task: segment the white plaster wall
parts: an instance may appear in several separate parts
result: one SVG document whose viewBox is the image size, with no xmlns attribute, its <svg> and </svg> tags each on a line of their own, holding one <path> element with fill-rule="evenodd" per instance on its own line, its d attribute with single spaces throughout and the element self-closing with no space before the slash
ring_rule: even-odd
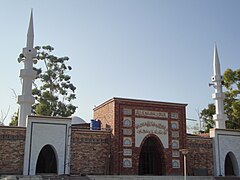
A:
<svg viewBox="0 0 240 180">
<path fill-rule="evenodd" d="M 214 169 L 215 173 L 214 174 L 215 176 L 219 176 L 220 175 L 225 176 L 225 167 L 224 169 L 226 155 L 230 152 L 232 152 L 235 156 L 238 165 L 237 166 L 238 168 L 236 172 L 237 174 L 235 175 L 239 176 L 240 155 L 240 131 L 231 130 L 233 131 L 228 130 L 216 129 L 212 129 L 210 133 L 210 136 L 213 137 L 213 141 L 214 161 Z"/>
<path fill-rule="evenodd" d="M 28 124 L 27 128 L 25 145 L 24 164 L 24 175 L 35 175 L 36 166 L 38 157 L 41 150 L 47 144 L 52 146 L 55 152 L 56 157 L 57 161 L 57 168 L 58 174 L 66 174 L 70 173 L 69 165 L 70 157 L 69 158 L 70 152 L 70 136 L 71 130 L 70 132 L 71 119 L 67 118 L 48 117 L 44 117 L 30 116 L 28 119 Z"/>
<path fill-rule="evenodd" d="M 164 147 L 164 148 L 168 148 L 169 144 L 168 143 L 168 121 L 166 120 L 147 119 L 145 119 L 147 118 L 136 118 L 135 121 L 135 146 L 139 148 L 144 138 L 149 134 L 153 134 L 157 136 L 161 141 Z M 149 124 L 153 123 L 157 125 L 158 126 L 152 126 Z M 144 125 L 144 124 L 148 124 L 149 125 Z M 161 127 L 162 125 L 162 129 Z"/>
</svg>

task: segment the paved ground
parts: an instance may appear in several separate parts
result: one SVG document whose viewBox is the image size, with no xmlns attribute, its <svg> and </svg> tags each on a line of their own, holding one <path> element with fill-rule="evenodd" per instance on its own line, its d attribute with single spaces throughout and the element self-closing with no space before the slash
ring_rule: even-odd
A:
<svg viewBox="0 0 240 180">
<path fill-rule="evenodd" d="M 56 176 L 54 175 L 34 176 L 11 175 L 10 175 L 0 175 L 0 180 L 182 180 L 184 179 L 183 176 L 111 176 L 113 175 L 106 176 L 104 175 L 100 176 L 88 175 L 90 176 L 73 175 L 69 176 L 65 175 Z M 188 175 L 187 180 L 240 180 L 240 177 L 220 177 L 202 176 L 189 176 Z"/>
</svg>

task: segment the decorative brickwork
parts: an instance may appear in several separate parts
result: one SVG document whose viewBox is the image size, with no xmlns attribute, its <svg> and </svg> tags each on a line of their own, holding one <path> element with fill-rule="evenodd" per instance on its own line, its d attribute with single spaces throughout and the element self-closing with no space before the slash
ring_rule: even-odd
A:
<svg viewBox="0 0 240 180">
<path fill-rule="evenodd" d="M 213 155 L 212 138 L 199 136 L 200 135 L 188 135 L 187 138 L 187 148 L 189 151 L 189 153 L 187 155 L 187 170 L 189 175 L 213 175 Z"/>
<path fill-rule="evenodd" d="M 101 127 L 110 126 L 113 130 L 113 141 L 112 150 L 113 154 L 111 164 L 111 174 L 123 174 L 130 175 L 139 174 L 139 158 L 142 146 L 145 141 L 140 138 L 147 134 L 150 136 L 155 136 L 161 137 L 164 135 L 163 141 L 159 143 L 159 147 L 166 146 L 158 151 L 163 152 L 162 157 L 163 164 L 161 168 L 165 170 L 163 175 L 181 175 L 183 171 L 183 163 L 181 157 L 173 157 L 173 151 L 179 151 L 179 149 L 186 148 L 186 117 L 185 110 L 186 104 L 168 103 L 162 102 L 138 100 L 118 98 L 113 98 L 94 108 L 94 118 L 101 120 L 103 126 Z M 124 155 L 124 151 L 131 151 L 133 155 Z M 177 145 L 174 149 L 172 146 L 172 140 L 176 141 Z M 173 167 L 173 163 L 180 163 L 177 167 Z M 136 121 L 141 123 L 135 128 Z M 142 126 L 147 126 L 147 128 L 141 129 Z M 166 135 L 165 129 L 167 127 L 167 133 Z M 137 127 L 139 131 L 135 131 Z M 135 144 L 136 142 L 142 144 Z"/>
<path fill-rule="evenodd" d="M 14 127 L 0 126 L 0 174 L 22 174 L 23 172 L 24 148 L 25 146 L 25 138 L 26 128 L 18 127 Z"/>
<path fill-rule="evenodd" d="M 71 168 L 71 174 L 107 174 L 109 173 L 109 169 L 110 163 L 109 165 L 110 149 L 110 139 L 111 134 L 110 132 L 102 131 L 96 130 L 98 131 L 94 131 L 79 129 L 75 127 L 72 127 L 71 142 L 71 165 L 70 170 Z"/>
</svg>

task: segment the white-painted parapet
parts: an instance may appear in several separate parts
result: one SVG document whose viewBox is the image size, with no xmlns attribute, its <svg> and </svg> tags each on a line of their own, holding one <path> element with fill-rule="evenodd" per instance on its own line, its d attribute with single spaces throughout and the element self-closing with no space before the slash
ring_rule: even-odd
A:
<svg viewBox="0 0 240 180">
<path fill-rule="evenodd" d="M 214 75 L 212 76 L 212 80 L 215 91 L 212 95 L 212 97 L 215 102 L 216 112 L 213 116 L 213 120 L 215 121 L 216 127 L 217 128 L 221 129 L 225 129 L 225 121 L 227 120 L 227 116 L 228 115 L 224 114 L 224 106 L 223 102 L 225 98 L 225 95 L 222 90 L 222 86 L 223 78 L 221 74 L 220 68 L 220 64 L 218 54 L 216 44 L 214 48 L 213 68 Z"/>
<path fill-rule="evenodd" d="M 27 47 L 23 48 L 22 55 L 24 56 L 20 56 L 18 59 L 19 62 L 23 62 L 24 64 L 24 69 L 20 69 L 20 77 L 22 80 L 22 94 L 18 96 L 18 103 L 20 106 L 19 118 L 18 122 L 18 126 L 26 127 L 26 117 L 31 114 L 32 104 L 34 104 L 35 100 L 33 96 L 32 95 L 32 83 L 35 78 L 37 73 L 33 69 L 33 64 L 35 58 L 37 54 L 37 50 L 33 48 L 34 40 L 33 18 L 33 16 L 32 11 L 31 13 L 30 20 L 28 29 L 26 46 Z"/>
<path fill-rule="evenodd" d="M 217 129 L 210 129 L 210 135 L 213 139 L 213 151 L 214 159 L 213 157 L 214 167 L 214 175 L 217 176 L 240 176 L 240 172 L 239 168 L 240 158 L 240 131 L 238 130 Z"/>
<path fill-rule="evenodd" d="M 71 123 L 71 118 L 52 117 L 36 116 L 28 116 L 28 123 L 26 132 L 26 136 L 24 158 L 24 164 L 23 175 L 37 175 L 37 166 L 42 167 L 40 166 L 46 166 L 42 168 L 46 173 L 52 171 L 46 168 L 52 166 L 47 163 L 52 163 L 52 162 L 56 163 L 56 174 L 70 174 L 70 157 Z M 50 147 L 54 155 L 53 156 L 56 161 L 47 162 L 46 160 L 43 165 L 41 165 L 41 153 L 46 146 Z M 49 156 L 53 154 L 46 154 L 49 152 L 46 152 L 45 157 Z"/>
</svg>

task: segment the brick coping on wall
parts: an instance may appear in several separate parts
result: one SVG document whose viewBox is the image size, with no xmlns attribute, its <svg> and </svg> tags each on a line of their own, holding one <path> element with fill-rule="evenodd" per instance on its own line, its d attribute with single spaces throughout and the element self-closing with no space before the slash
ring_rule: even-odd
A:
<svg viewBox="0 0 240 180">
<path fill-rule="evenodd" d="M 22 130 L 26 130 L 26 127 L 10 126 L 0 126 L 0 129 L 11 129 Z"/>
<path fill-rule="evenodd" d="M 198 139 L 196 138 L 201 139 L 212 139 L 209 135 L 209 133 L 206 133 L 202 134 L 187 134 L 187 138 L 193 138 Z"/>
<path fill-rule="evenodd" d="M 112 131 L 104 129 L 98 130 L 83 129 L 79 128 L 75 126 L 71 126 L 71 129 L 74 131 L 80 131 L 86 133 L 97 133 L 95 132 L 102 133 L 106 133 L 108 134 Z"/>
<path fill-rule="evenodd" d="M 93 109 L 94 111 L 114 101 L 121 101 L 135 103 L 145 103 L 153 105 L 167 105 L 182 106 L 186 106 L 189 104 L 182 103 L 178 103 L 166 102 L 156 101 L 146 100 L 134 99 L 122 98 L 116 97 L 114 97 L 102 103 Z"/>
</svg>

